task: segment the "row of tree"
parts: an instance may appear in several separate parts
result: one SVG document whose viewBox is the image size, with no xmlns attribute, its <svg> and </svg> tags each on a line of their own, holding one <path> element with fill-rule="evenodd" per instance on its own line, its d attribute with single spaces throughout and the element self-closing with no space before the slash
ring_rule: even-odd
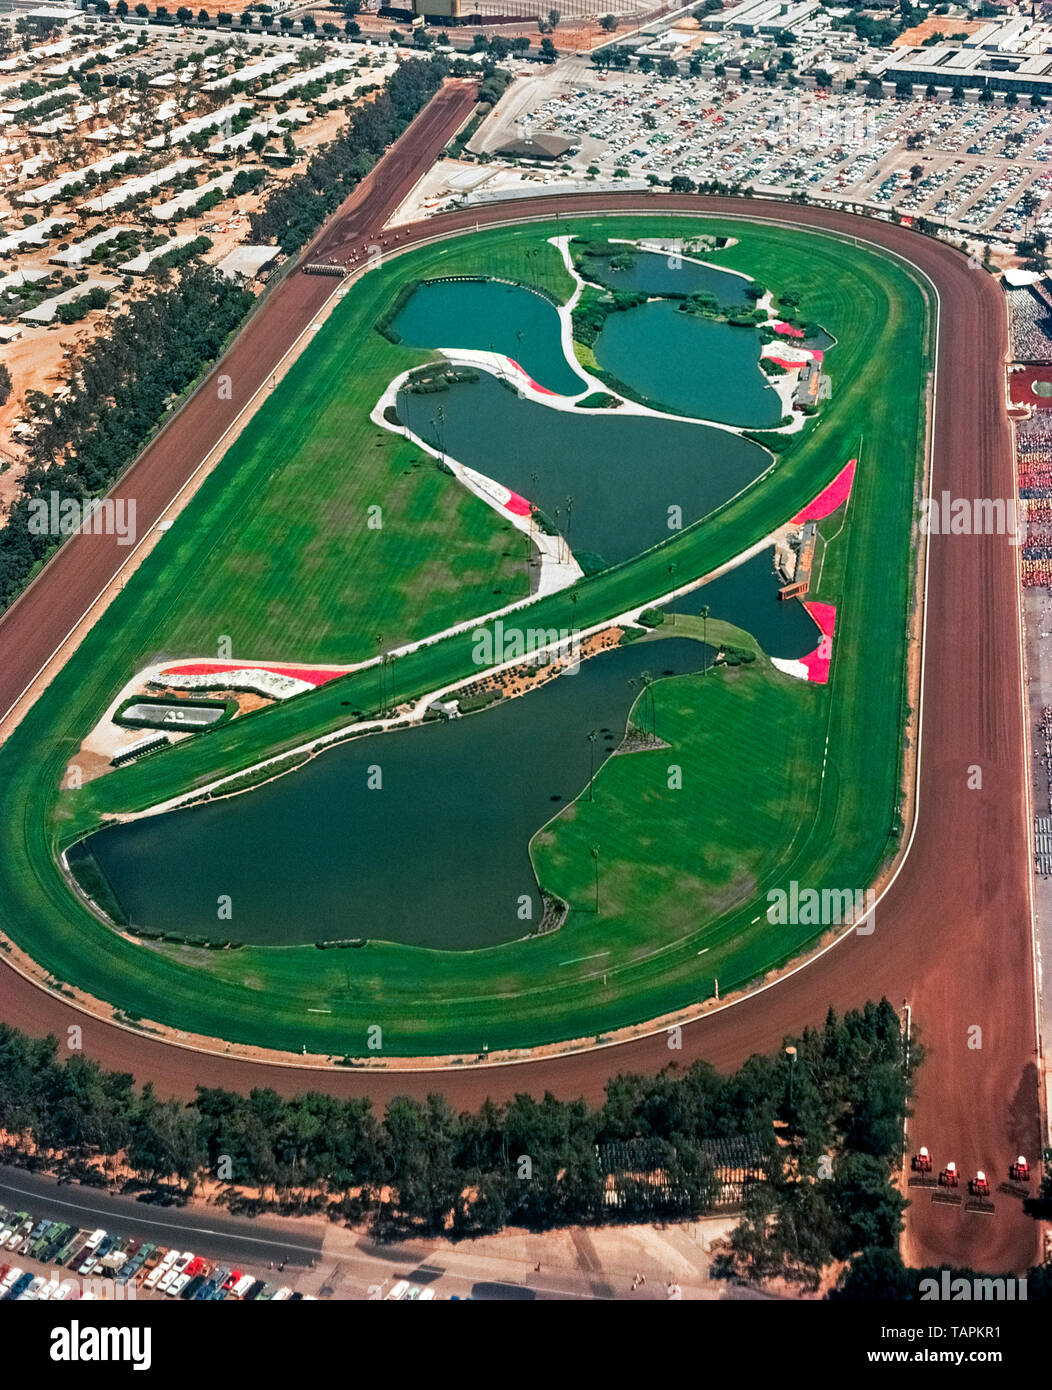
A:
<svg viewBox="0 0 1052 1390">
<path fill-rule="evenodd" d="M 355 111 L 345 129 L 311 158 L 305 170 L 274 190 L 252 216 L 252 238 L 257 241 L 276 241 L 287 252 L 299 251 L 324 221 L 369 173 L 386 150 L 430 100 L 449 71 L 449 65 L 439 57 L 408 61 L 398 68 L 381 94 Z"/>
<path fill-rule="evenodd" d="M 157 1098 L 149 1085 L 137 1091 L 129 1075 L 106 1072 L 78 1053 L 60 1063 L 54 1039 L 34 1040 L 0 1024 L 0 1128 L 20 1138 L 22 1155 L 82 1173 L 86 1165 L 124 1167 L 148 1185 L 178 1184 L 190 1192 L 206 1177 L 224 1183 L 243 1206 L 246 1188 L 255 1191 L 251 1202 L 354 1218 L 372 1213 L 379 1230 L 476 1233 L 516 1224 L 539 1228 L 575 1223 L 694 1217 L 712 1208 L 742 1145 L 756 1181 L 746 1181 L 746 1216 L 729 1259 L 746 1274 L 809 1277 L 829 1259 L 867 1247 L 895 1244 L 903 1202 L 888 1180 L 899 1151 L 909 1086 L 898 1016 L 886 1001 L 826 1021 L 773 1056 L 754 1056 L 728 1077 L 702 1062 L 651 1076 L 621 1075 L 609 1082 L 602 1106 L 523 1095 L 458 1115 L 441 1096 L 393 1099 L 380 1117 L 366 1099 L 339 1100 L 318 1092 L 287 1099 L 266 1088 L 245 1095 L 201 1087 L 191 1104 Z"/>
<path fill-rule="evenodd" d="M 168 405 L 182 394 L 217 356 L 254 301 L 250 293 L 207 266 L 185 268 L 179 280 L 131 302 L 107 332 L 67 357 L 65 391 L 48 394 L 30 389 L 26 394 L 26 413 L 34 427 L 25 442 L 29 461 L 19 494 L 0 533 L 0 609 L 7 607 L 60 539 L 30 529 L 31 502 L 54 491 L 81 501 L 104 492 L 146 444 Z"/>
</svg>

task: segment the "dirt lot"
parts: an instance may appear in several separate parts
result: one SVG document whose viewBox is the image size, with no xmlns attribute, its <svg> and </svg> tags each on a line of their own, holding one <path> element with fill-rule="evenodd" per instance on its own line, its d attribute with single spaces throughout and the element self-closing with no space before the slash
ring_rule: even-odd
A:
<svg viewBox="0 0 1052 1390">
<path fill-rule="evenodd" d="M 914 47 L 921 46 L 925 40 L 936 35 L 949 36 L 961 33 L 970 35 L 980 29 L 986 21 L 970 21 L 950 16 L 930 17 L 901 34 L 894 40 L 892 47 Z"/>
</svg>

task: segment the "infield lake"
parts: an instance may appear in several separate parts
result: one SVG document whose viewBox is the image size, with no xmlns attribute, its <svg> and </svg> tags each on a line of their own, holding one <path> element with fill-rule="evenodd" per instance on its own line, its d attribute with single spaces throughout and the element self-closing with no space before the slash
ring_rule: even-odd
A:
<svg viewBox="0 0 1052 1390">
<path fill-rule="evenodd" d="M 417 286 L 390 326 L 405 344 L 419 347 L 471 349 L 501 353 L 516 361 L 536 383 L 558 394 L 574 396 L 586 390 L 586 383 L 571 367 L 562 348 L 560 315 L 547 298 L 524 287 L 495 280 L 435 280 Z"/>
<path fill-rule="evenodd" d="M 324 753 L 300 770 L 245 794 L 183 811 L 149 817 L 98 832 L 86 841 L 133 925 L 190 935 L 276 945 L 361 937 L 446 949 L 482 948 L 524 936 L 542 920 L 540 897 L 528 852 L 530 836 L 588 785 L 592 764 L 597 770 L 621 740 L 643 671 L 655 677 L 701 671 L 713 655 L 702 643 L 684 638 L 663 638 L 608 650 L 522 697 L 466 717 L 363 738 Z M 667 762 L 659 750 L 622 755 L 653 759 L 655 776 L 664 784 Z M 219 898 L 231 898 L 231 920 L 218 919 Z"/>
<path fill-rule="evenodd" d="M 593 347 L 598 363 L 650 405 L 726 424 L 766 429 L 780 424 L 783 404 L 759 364 L 762 344 L 755 327 L 737 326 L 684 311 L 677 301 L 656 299 L 623 311 L 609 314 Z"/>
<path fill-rule="evenodd" d="M 754 301 L 746 291 L 752 282 L 746 277 L 721 268 L 664 252 L 645 251 L 625 246 L 625 252 L 634 252 L 632 264 L 615 270 L 607 259 L 588 258 L 586 278 L 616 290 L 643 292 L 655 296 L 690 296 L 710 293 L 724 309 L 751 308 Z"/>
<path fill-rule="evenodd" d="M 596 412 L 558 410 L 526 398 L 487 372 L 476 382 L 455 384 L 439 394 L 399 393 L 398 418 L 433 447 L 515 491 L 545 512 L 567 538 L 574 553 L 598 556 L 607 566 L 630 558 L 710 513 L 757 479 L 773 462 L 762 446 L 731 432 L 696 423 L 609 411 Z"/>
</svg>

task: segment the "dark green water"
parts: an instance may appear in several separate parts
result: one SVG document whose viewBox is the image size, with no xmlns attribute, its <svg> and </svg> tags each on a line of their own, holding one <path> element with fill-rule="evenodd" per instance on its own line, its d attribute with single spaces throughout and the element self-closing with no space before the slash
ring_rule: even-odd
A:
<svg viewBox="0 0 1052 1390">
<path fill-rule="evenodd" d="M 421 347 L 491 350 L 511 357 L 540 385 L 558 394 L 576 395 L 585 389 L 586 383 L 572 370 L 562 349 L 560 318 L 554 306 L 542 296 L 525 288 L 496 281 L 439 281 L 419 286 L 391 325 L 406 344 Z"/>
<path fill-rule="evenodd" d="M 759 365 L 761 341 L 755 328 L 733 326 L 682 311 L 675 300 L 656 300 L 608 316 L 593 348 L 600 365 L 655 407 L 663 406 L 722 423 L 759 428 L 778 426 L 783 412 L 781 402 Z"/>
<path fill-rule="evenodd" d="M 597 769 L 621 739 L 640 673 L 679 674 L 704 669 L 707 648 L 689 639 L 671 638 L 612 649 L 518 700 L 460 719 L 362 739 L 325 753 L 303 769 L 250 793 L 198 808 L 146 819 L 96 833 L 88 843 L 133 924 L 162 930 L 275 945 L 363 936 L 453 950 L 487 946 L 522 937 L 541 919 L 539 896 L 527 850 L 531 835 L 588 784 L 593 750 Z M 219 895 L 232 897 L 232 920 L 217 920 Z M 531 901 L 532 922 L 518 917 L 520 894 Z M 370 768 L 381 768 L 382 788 L 369 790 Z M 600 731 L 594 746 L 586 735 Z"/>
<path fill-rule="evenodd" d="M 573 551 L 599 554 L 608 565 L 624 560 L 671 536 L 669 508 L 679 507 L 684 528 L 744 488 L 769 467 L 770 458 L 761 447 L 732 433 L 693 423 L 617 414 L 584 414 L 555 410 L 519 396 L 485 372 L 479 382 L 454 385 L 446 393 L 398 396 L 399 417 L 419 436 L 452 457 L 511 488 L 541 508 L 567 535 L 567 497 L 573 497 L 568 538 Z"/>
<path fill-rule="evenodd" d="M 693 593 L 669 606 L 669 612 L 698 614 L 703 606 L 708 606 L 711 617 L 728 621 L 750 633 L 769 656 L 794 660 L 814 651 L 819 639 L 819 630 L 799 600 L 779 601 L 776 595 L 783 582 L 775 575 L 772 549 L 761 552 Z"/>
<path fill-rule="evenodd" d="M 676 261 L 666 253 L 640 251 L 636 253 L 634 265 L 629 269 L 615 270 L 599 259 L 589 259 L 589 278 L 615 289 L 630 291 L 640 291 L 653 295 L 689 296 L 701 293 L 712 293 L 722 307 L 751 307 L 753 302 L 746 293 L 747 279 L 719 268 L 686 260 Z"/>
</svg>

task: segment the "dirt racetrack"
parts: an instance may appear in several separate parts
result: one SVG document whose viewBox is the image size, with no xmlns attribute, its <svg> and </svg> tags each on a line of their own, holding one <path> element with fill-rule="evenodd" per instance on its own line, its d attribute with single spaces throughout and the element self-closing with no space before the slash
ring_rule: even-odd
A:
<svg viewBox="0 0 1052 1390">
<path fill-rule="evenodd" d="M 1038 1228 L 1014 1199 L 996 1192 L 1016 1152 L 1039 1158 L 1041 1141 L 1025 790 L 1028 769 L 1021 696 L 1016 553 L 1004 536 L 931 537 L 916 832 L 900 873 L 877 910 L 875 933 L 851 938 L 769 990 L 686 1027 L 681 1052 L 669 1053 L 664 1035 L 577 1055 L 502 1067 L 390 1074 L 283 1068 L 186 1050 L 94 1020 L 84 1027 L 85 1050 L 108 1066 L 152 1080 L 160 1093 L 189 1096 L 198 1084 L 368 1094 L 380 1105 L 393 1095 L 441 1090 L 460 1108 L 521 1091 L 598 1098 L 609 1075 L 703 1058 L 725 1069 L 838 1010 L 884 995 L 898 1006 L 908 999 L 926 1055 L 910 1127 L 911 1146 L 927 1143 L 938 1167 L 953 1157 L 965 1178 L 982 1166 L 992 1181 L 996 1211 L 991 1215 L 931 1203 L 926 1193 L 913 1191 L 904 1254 L 914 1264 L 967 1265 L 986 1270 L 1026 1269 L 1038 1256 Z M 907 258 L 936 284 L 941 304 L 932 490 L 972 499 L 1014 496 L 1011 440 L 1002 397 L 1007 328 L 1003 296 L 994 279 L 945 246 L 903 228 L 830 210 L 766 201 L 661 194 L 581 195 L 507 202 L 438 217 L 389 237 L 400 249 L 422 238 L 518 218 L 623 210 L 711 212 L 831 230 L 869 240 Z M 151 524 L 236 413 L 332 290 L 333 280 L 293 273 L 274 293 L 234 343 L 221 368 L 234 378 L 235 402 L 219 401 L 209 379 L 122 480 L 116 492 L 136 496 L 140 519 Z M 126 557 L 107 537 L 77 537 L 67 543 L 20 602 L 0 622 L 0 710 L 8 709 Z M 450 83 L 306 253 L 307 259 L 349 259 L 381 239 L 378 230 L 471 107 L 471 91 Z M 7 1022 L 36 1035 L 87 1021 L 60 997 L 43 992 L 0 962 L 0 1013 Z M 968 790 L 969 767 L 982 767 L 982 790 Z"/>
</svg>

